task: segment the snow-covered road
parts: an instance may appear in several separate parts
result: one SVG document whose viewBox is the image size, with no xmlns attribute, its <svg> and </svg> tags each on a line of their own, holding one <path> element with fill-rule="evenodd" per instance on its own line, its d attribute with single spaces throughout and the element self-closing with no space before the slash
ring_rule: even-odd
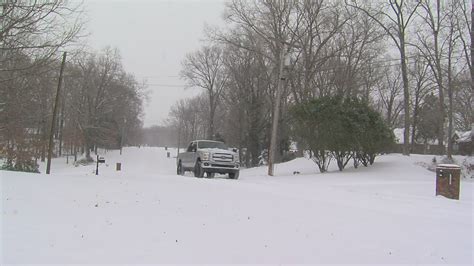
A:
<svg viewBox="0 0 474 266">
<path fill-rule="evenodd" d="M 417 161 L 429 161 L 431 157 L 390 155 L 380 157 L 372 167 L 318 174 L 314 163 L 303 158 L 276 166 L 276 177 L 267 177 L 265 168 L 243 170 L 239 180 L 195 178 L 189 173 L 185 176 L 175 175 L 175 159 L 166 157 L 164 148 L 127 148 L 121 157 L 116 151 L 104 154 L 108 165 L 101 165 L 99 177 L 94 175 L 92 166 L 78 167 L 66 165 L 64 159 L 55 160 L 51 176 L 0 171 L 1 214 L 0 225 L 0 264 L 79 264 L 200 263 L 287 263 L 464 264 L 473 265 L 473 183 L 465 180 L 461 185 L 461 200 L 456 201 L 434 196 L 435 174 L 413 164 Z M 122 172 L 115 172 L 115 162 L 122 162 Z M 291 175 L 298 170 L 301 175 Z"/>
</svg>

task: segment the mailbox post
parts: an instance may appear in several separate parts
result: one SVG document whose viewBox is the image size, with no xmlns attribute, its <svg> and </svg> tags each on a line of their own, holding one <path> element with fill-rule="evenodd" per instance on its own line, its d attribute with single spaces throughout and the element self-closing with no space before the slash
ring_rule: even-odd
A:
<svg viewBox="0 0 474 266">
<path fill-rule="evenodd" d="M 100 158 L 98 154 L 97 156 L 96 165 L 96 175 L 98 175 L 99 163 L 105 163 L 105 158 L 101 157 Z"/>
<path fill-rule="evenodd" d="M 441 195 L 451 199 L 459 200 L 460 190 L 460 176 L 461 170 L 458 165 L 450 164 L 439 164 L 436 169 L 436 195 Z"/>
</svg>

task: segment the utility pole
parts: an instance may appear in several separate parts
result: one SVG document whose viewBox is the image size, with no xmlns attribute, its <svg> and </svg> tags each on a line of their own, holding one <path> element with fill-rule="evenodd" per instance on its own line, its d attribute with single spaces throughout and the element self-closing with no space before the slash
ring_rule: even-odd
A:
<svg viewBox="0 0 474 266">
<path fill-rule="evenodd" d="M 285 51 L 285 44 L 283 43 L 280 53 L 279 64 L 279 76 L 277 84 L 277 88 L 275 102 L 273 114 L 272 128 L 271 137 L 271 141 L 269 150 L 268 167 L 268 175 L 273 177 L 274 173 L 274 165 L 275 157 L 277 146 L 277 136 L 280 108 L 281 97 L 284 78 L 283 74 Z"/>
<path fill-rule="evenodd" d="M 64 117 L 66 98 L 65 94 L 64 92 L 61 101 L 62 102 L 61 107 L 59 112 L 60 116 L 59 121 L 59 150 L 58 155 L 61 156 L 62 156 L 63 144 L 63 137 L 64 121 Z"/>
<path fill-rule="evenodd" d="M 55 103 L 53 109 L 53 113 L 49 138 L 48 152 L 47 161 L 47 165 L 46 174 L 50 174 L 51 162 L 52 153 L 53 147 L 53 139 L 55 126 L 55 122 L 59 103 L 60 93 L 61 83 L 62 85 L 63 74 L 67 53 L 68 52 L 64 52 L 60 69 L 59 79 L 58 82 L 57 93 L 55 99 Z"/>
</svg>

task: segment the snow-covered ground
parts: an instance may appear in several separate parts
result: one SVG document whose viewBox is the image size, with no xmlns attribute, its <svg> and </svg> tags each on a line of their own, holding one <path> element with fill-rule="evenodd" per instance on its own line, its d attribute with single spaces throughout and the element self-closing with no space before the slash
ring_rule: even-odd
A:
<svg viewBox="0 0 474 266">
<path fill-rule="evenodd" d="M 372 167 L 349 168 L 342 172 L 335 171 L 320 175 L 314 163 L 303 158 L 276 166 L 276 177 L 267 177 L 265 168 L 242 170 L 239 180 L 195 178 L 189 173 L 185 176 L 175 175 L 175 159 L 166 157 L 164 148 L 127 148 L 121 157 L 116 151 L 105 154 L 107 165 L 101 165 L 98 176 L 93 174 L 93 166 L 76 167 L 65 164 L 64 158 L 54 160 L 52 175 L 19 173 L 0 171 L 1 214 L 0 225 L 0 264 L 90 264 L 191 263 L 333 263 L 356 264 L 473 264 L 473 181 L 463 180 L 461 186 L 461 199 L 457 201 L 435 196 L 435 174 L 421 167 L 417 162 L 429 163 L 432 157 L 391 155 L 380 156 Z M 115 172 L 115 162 L 122 162 L 122 172 Z"/>
</svg>

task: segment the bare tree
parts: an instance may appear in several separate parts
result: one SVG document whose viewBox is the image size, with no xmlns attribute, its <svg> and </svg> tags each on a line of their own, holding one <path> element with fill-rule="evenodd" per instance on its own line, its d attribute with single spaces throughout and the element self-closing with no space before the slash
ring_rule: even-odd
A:
<svg viewBox="0 0 474 266">
<path fill-rule="evenodd" d="M 461 11 L 460 6 L 458 2 L 453 0 L 448 3 L 447 20 L 447 24 L 446 41 L 448 42 L 446 54 L 447 63 L 446 66 L 447 78 L 448 106 L 448 142 L 447 157 L 452 161 L 453 147 L 453 143 L 452 139 L 454 128 L 454 82 L 457 78 L 458 74 L 462 71 L 456 69 L 455 64 L 456 66 L 462 57 L 458 58 L 460 59 L 455 58 L 456 49 L 458 48 L 460 37 L 461 31 L 457 30 L 456 26 L 457 24 L 457 14 Z"/>
<path fill-rule="evenodd" d="M 181 77 L 186 80 L 189 87 L 197 87 L 205 89 L 206 92 L 209 99 L 209 107 L 208 111 L 209 115 L 209 125 L 207 135 L 211 139 L 214 137 L 215 129 L 214 121 L 216 109 L 219 103 L 221 96 L 221 94 L 227 82 L 227 74 L 224 70 L 223 55 L 221 47 L 215 46 L 205 46 L 193 53 L 187 55 L 185 59 L 182 63 L 182 69 L 180 73 Z"/>
<path fill-rule="evenodd" d="M 79 38 L 83 25 L 81 18 L 81 3 L 71 3 L 61 0 L 38 1 L 7 0 L 0 3 L 0 150 L 5 148 L 10 151 L 8 156 L 9 166 L 22 171 L 24 166 L 34 171 L 34 165 L 30 163 L 32 157 L 44 159 L 44 144 L 48 129 L 44 126 L 50 121 L 49 112 L 51 108 L 50 93 L 51 83 L 56 80 L 59 67 L 56 52 L 61 48 L 70 45 Z M 22 93 L 24 97 L 18 97 L 18 93 Z M 56 74 L 51 74 L 54 68 Z"/>
<path fill-rule="evenodd" d="M 418 50 L 423 54 L 433 74 L 437 84 L 438 90 L 439 105 L 440 115 L 439 113 L 440 124 L 443 125 L 446 117 L 445 104 L 445 98 L 444 93 L 445 89 L 443 76 L 442 64 L 441 60 L 443 51 L 446 47 L 442 47 L 442 45 L 447 43 L 441 41 L 440 37 L 444 21 L 446 19 L 446 15 L 441 12 L 441 1 L 437 0 L 434 8 L 432 1 L 425 0 L 421 2 L 421 10 L 419 15 L 424 23 L 429 29 L 424 35 L 422 30 L 416 32 L 420 46 L 417 46 Z M 438 136 L 438 144 L 443 150 L 444 144 L 444 130 L 442 126 L 437 134 Z"/>
<path fill-rule="evenodd" d="M 295 52 L 294 61 L 298 63 L 293 73 L 297 73 L 298 76 L 292 77 L 298 79 L 297 83 L 298 91 L 293 86 L 293 97 L 296 102 L 301 102 L 305 99 L 320 96 L 327 84 L 323 84 L 315 78 L 325 67 L 329 60 L 342 53 L 342 50 L 349 47 L 347 43 L 341 43 L 341 34 L 345 25 L 348 21 L 349 15 L 342 13 L 343 7 L 336 3 L 321 1 L 301 1 L 296 3 L 296 8 L 301 18 L 295 30 L 295 43 L 298 48 Z"/>
<path fill-rule="evenodd" d="M 399 119 L 401 113 L 403 109 L 403 87 L 402 83 L 400 79 L 401 75 L 400 70 L 394 67 L 386 70 L 383 80 L 379 81 L 378 90 L 379 111 L 383 114 L 386 122 L 391 129 L 395 128 Z"/>
<path fill-rule="evenodd" d="M 281 106 L 284 105 L 287 99 L 283 91 L 284 79 L 283 67 L 285 55 L 295 44 L 295 32 L 301 20 L 301 14 L 295 12 L 295 1 L 271 1 L 251 2 L 239 0 L 234 0 L 228 4 L 227 11 L 227 20 L 234 24 L 258 35 L 263 41 L 267 57 L 271 62 L 269 71 L 274 82 L 270 87 L 272 94 L 271 98 L 273 110 L 271 135 L 270 140 L 268 164 L 268 174 L 273 176 L 273 165 L 278 160 L 277 146 L 279 134 L 281 138 L 282 129 L 279 125 L 280 120 Z"/>
<path fill-rule="evenodd" d="M 203 93 L 193 98 L 182 99 L 175 103 L 171 108 L 169 113 L 168 126 L 174 129 L 177 133 L 176 139 L 177 145 L 181 147 L 193 140 L 206 137 L 206 133 L 208 124 L 208 117 L 206 114 L 209 105 L 207 95 Z"/>
<path fill-rule="evenodd" d="M 474 68 L 473 70 L 474 57 L 474 2 L 467 0 L 463 0 L 456 3 L 459 5 L 460 12 L 456 12 L 456 30 L 459 31 L 459 39 L 462 45 L 462 52 L 470 74 L 470 82 L 467 84 L 470 85 L 470 91 L 466 88 L 466 81 L 463 75 L 460 79 L 460 92 L 457 96 L 464 95 L 464 97 L 460 97 L 458 98 L 461 104 L 460 106 L 456 105 L 459 109 L 465 110 L 465 113 L 460 112 L 458 116 L 465 118 L 459 120 L 461 123 L 456 127 L 466 130 L 474 125 L 474 115 L 472 115 L 472 91 L 474 91 Z"/>
<path fill-rule="evenodd" d="M 270 78 L 267 74 L 267 69 L 264 58 L 258 53 L 256 53 L 230 45 L 226 47 L 226 67 L 229 74 L 229 79 L 228 86 L 223 96 L 225 102 L 225 106 L 232 106 L 227 116 L 233 119 L 227 119 L 227 132 L 226 136 L 230 136 L 235 131 L 236 125 L 236 120 L 239 128 L 239 134 L 233 138 L 239 140 L 237 144 L 241 153 L 244 147 L 246 153 L 241 155 L 246 166 L 257 166 L 259 162 L 259 157 L 265 147 L 264 142 L 266 130 L 269 126 L 271 115 L 271 109 L 267 99 L 269 95 L 267 89 L 271 82 Z M 250 39 L 249 42 L 255 41 L 255 39 Z"/>
<path fill-rule="evenodd" d="M 117 50 L 106 48 L 99 55 L 91 54 L 75 62 L 73 72 L 75 76 L 67 83 L 71 94 L 70 105 L 72 110 L 70 112 L 74 120 L 72 126 L 76 126 L 83 139 L 87 159 L 91 160 L 90 154 L 91 148 L 103 147 L 108 148 L 119 148 L 124 142 L 124 137 L 128 134 L 127 130 L 141 127 L 140 117 L 142 112 L 143 88 L 133 77 L 125 72 L 122 67 L 120 56 Z"/>
<path fill-rule="evenodd" d="M 474 122 L 474 96 L 471 84 L 470 73 L 466 71 L 453 81 L 454 85 L 454 113 L 453 117 L 454 121 L 455 129 L 464 131 L 471 130 L 472 125 Z"/>
<path fill-rule="evenodd" d="M 439 104 L 440 113 L 439 117 L 441 126 L 443 125 L 446 117 L 448 118 L 448 126 L 447 135 L 448 145 L 447 154 L 448 158 L 452 158 L 453 147 L 451 139 L 454 127 L 453 122 L 453 84 L 454 76 L 461 71 L 463 67 L 458 67 L 466 64 L 462 63 L 463 56 L 456 56 L 456 50 L 463 40 L 461 36 L 463 31 L 459 28 L 460 24 L 459 14 L 462 14 L 464 4 L 459 1 L 452 0 L 446 1 L 437 0 L 436 3 L 429 1 L 422 1 L 421 8 L 419 14 L 423 23 L 429 30 L 425 32 L 421 30 L 417 31 L 419 45 L 415 45 L 425 58 L 436 81 L 438 88 Z M 444 126 L 439 129 L 438 136 L 438 144 L 444 151 L 444 143 L 445 135 Z M 448 111 L 446 112 L 445 107 L 446 103 L 445 96 L 446 91 L 448 99 Z M 466 48 L 464 44 L 460 49 Z"/>
<path fill-rule="evenodd" d="M 383 29 L 397 47 L 400 55 L 401 71 L 403 83 L 404 107 L 404 136 L 403 155 L 410 155 L 409 146 L 410 112 L 410 93 L 409 88 L 406 47 L 407 47 L 407 30 L 409 25 L 412 20 L 414 15 L 420 4 L 418 1 L 414 2 L 402 0 L 394 0 L 380 1 L 372 5 L 361 5 L 358 0 L 350 1 L 345 0 L 346 4 L 362 11 Z M 379 8 L 373 8 L 376 4 Z"/>
<path fill-rule="evenodd" d="M 410 69 L 410 76 L 413 81 L 414 86 L 412 99 L 413 113 L 412 125 L 411 138 L 412 150 L 413 146 L 416 142 L 417 129 L 419 120 L 420 109 L 425 97 L 429 94 L 432 89 L 433 85 L 431 81 L 431 78 L 429 70 L 429 66 L 426 62 L 425 58 L 421 56 L 416 56 L 414 60 L 414 64 Z"/>
<path fill-rule="evenodd" d="M 471 90 L 474 91 L 474 70 L 472 66 L 474 62 L 474 33 L 473 29 L 474 21 L 474 2 L 467 0 L 462 0 L 457 2 L 459 8 L 459 12 L 456 12 L 456 29 L 458 32 L 459 38 L 462 44 L 462 52 L 470 72 L 471 84 Z M 471 4 L 471 8 L 469 10 L 469 4 Z"/>
<path fill-rule="evenodd" d="M 40 64 L 47 64 L 49 59 L 56 53 L 59 48 L 69 45 L 80 37 L 84 26 L 82 18 L 82 3 L 78 2 L 73 3 L 69 1 L 63 0 L 33 1 L 13 0 L 5 0 L 0 6 L 0 64 L 2 65 L 0 71 L 16 71 L 25 69 Z M 12 57 L 19 53 L 23 54 L 33 59 L 30 65 L 19 68 L 13 68 L 8 66 L 9 62 L 15 59 Z"/>
</svg>

